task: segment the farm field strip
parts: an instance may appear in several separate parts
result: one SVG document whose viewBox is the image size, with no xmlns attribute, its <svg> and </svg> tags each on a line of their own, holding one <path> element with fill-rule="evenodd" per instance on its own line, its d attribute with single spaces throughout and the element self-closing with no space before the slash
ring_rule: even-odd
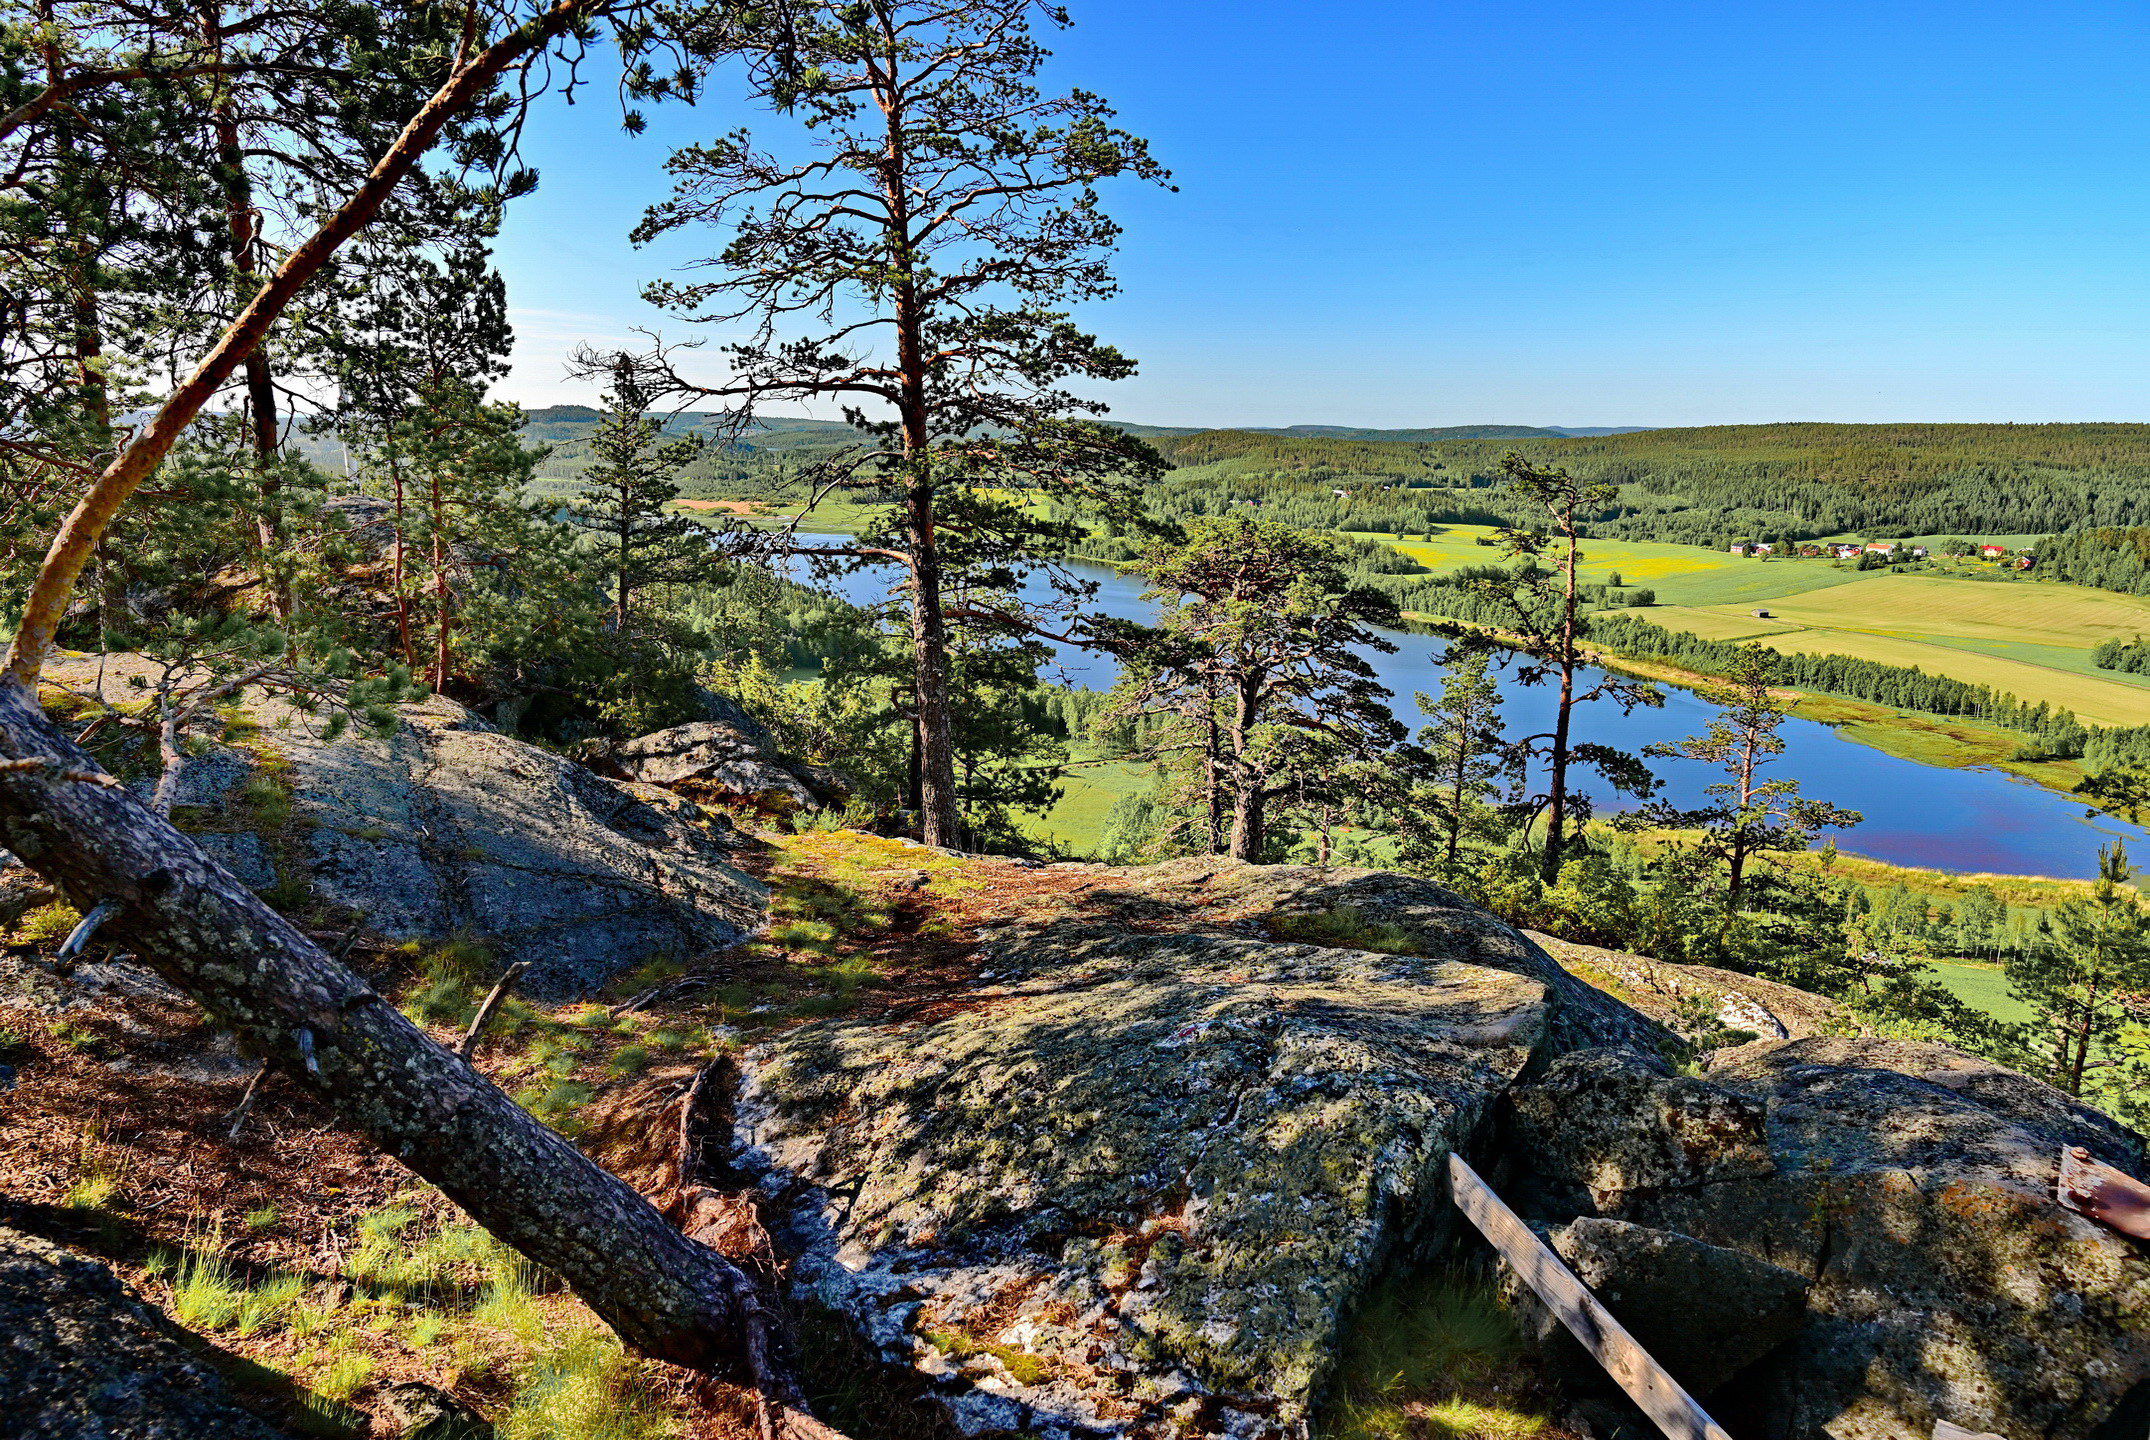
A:
<svg viewBox="0 0 2150 1440">
<path fill-rule="evenodd" d="M 2150 632 L 2150 600 L 2070 585 L 1993 582 L 1914 575 L 1875 575 L 1824 591 L 1789 597 L 1774 608 L 1786 622 L 1829 628 L 1924 636 L 1943 634 L 1965 638 L 2021 641 L 2089 649 L 2108 636 Z"/>
<path fill-rule="evenodd" d="M 2044 701 L 2070 709 L 2087 722 L 2106 725 L 2150 725 L 2150 688 L 1905 638 L 1845 630 L 1810 629 L 1768 638 L 1767 644 L 1781 651 L 1815 654 L 1837 654 L 1919 669 L 1973 684 L 1982 684 L 2033 703 Z"/>
<path fill-rule="evenodd" d="M 1845 584 L 1860 578 L 1857 572 L 1838 569 L 1826 561 L 1762 561 L 1687 545 L 1595 539 L 1586 541 L 1581 575 L 1586 583 L 1604 583 L 1616 572 L 1627 586 L 1653 588 L 1661 604 L 1691 606 L 1769 601 L 1782 596 Z M 1496 526 L 1458 524 L 1442 527 L 1433 540 L 1396 540 L 1377 532 L 1362 532 L 1362 537 L 1382 541 L 1434 572 L 1504 561 L 1500 550 L 1477 542 L 1496 534 Z"/>
</svg>

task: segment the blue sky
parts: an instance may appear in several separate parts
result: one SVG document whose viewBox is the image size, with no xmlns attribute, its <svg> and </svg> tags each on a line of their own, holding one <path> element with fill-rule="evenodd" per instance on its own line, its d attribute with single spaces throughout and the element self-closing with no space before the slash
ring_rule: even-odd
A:
<svg viewBox="0 0 2150 1440">
<path fill-rule="evenodd" d="M 1127 421 L 1187 425 L 1700 424 L 1772 420 L 2150 420 L 2150 8 L 2137 4 L 1745 0 L 1741 3 L 1184 3 L 1168 0 L 1072 0 L 1077 27 L 1056 37 L 1049 81 L 1101 91 L 1175 172 L 1178 194 L 1128 184 L 1107 194 L 1126 231 L 1119 263 L 1124 292 L 1082 318 L 1141 361 L 1141 375 L 1101 392 Z M 688 334 L 637 299 L 640 284 L 719 244 L 705 233 L 634 251 L 625 233 L 666 187 L 660 167 L 668 146 L 758 120 L 720 81 L 704 107 L 654 112 L 648 135 L 624 137 L 606 97 L 542 106 L 526 140 L 542 186 L 513 210 L 500 246 L 520 341 L 506 395 L 533 405 L 594 398 L 561 373 L 571 343 L 625 339 L 638 324 Z"/>
</svg>

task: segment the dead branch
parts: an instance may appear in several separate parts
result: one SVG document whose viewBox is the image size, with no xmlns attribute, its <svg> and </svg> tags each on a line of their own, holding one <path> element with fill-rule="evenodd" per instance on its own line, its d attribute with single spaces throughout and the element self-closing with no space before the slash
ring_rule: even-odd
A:
<svg viewBox="0 0 2150 1440">
<path fill-rule="evenodd" d="M 467 1061 L 473 1057 L 486 1027 L 518 977 L 529 968 L 529 962 L 515 962 L 509 966 L 481 1004 L 457 1047 L 457 1054 Z"/>
</svg>

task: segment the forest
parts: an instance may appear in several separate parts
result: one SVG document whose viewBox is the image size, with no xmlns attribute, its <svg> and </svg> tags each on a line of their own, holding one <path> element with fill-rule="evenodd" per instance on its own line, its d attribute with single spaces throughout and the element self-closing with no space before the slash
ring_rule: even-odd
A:
<svg viewBox="0 0 2150 1440">
<path fill-rule="evenodd" d="M 1300 1100 L 1351 1074 L 1442 1073 L 1465 1043 L 1523 1072 L 1596 1024 L 1623 1045 L 1621 1081 L 1682 1093 L 1706 1058 L 1762 1037 L 1692 999 L 1647 1015 L 1507 928 L 1806 992 L 1835 1040 L 1936 1048 L 2022 1069 L 2089 1125 L 2150 1116 L 2150 913 L 2116 844 L 2090 880 L 1932 896 L 1861 880 L 1834 847 L 1868 817 L 1813 797 L 1781 763 L 1788 686 L 2007 728 L 2031 754 L 2082 763 L 2082 803 L 2150 813 L 2150 737 L 1905 667 L 1698 638 L 1649 623 L 1650 588 L 1582 578 L 1590 539 L 1801 538 L 1847 531 L 2066 532 L 2040 559 L 2084 583 L 2139 589 L 2150 426 L 1754 426 L 1573 436 L 1547 427 L 1231 430 L 1114 424 L 1102 399 L 1137 362 L 1079 319 L 1119 291 L 1117 197 L 1171 191 L 1172 173 L 1098 93 L 1048 82 L 1046 41 L 1070 17 L 1031 0 L 268 4 L 48 3 L 0 9 L 0 590 L 12 635 L 0 683 L 0 1112 L 37 1194 L 6 1199 L 276 1374 L 284 1420 L 383 1429 L 405 1386 L 492 1410 L 508 1440 L 701 1433 L 769 1440 L 944 1434 L 845 1380 L 881 1342 L 802 1300 L 788 1244 L 861 1204 L 844 1148 L 921 1097 L 912 1158 L 939 1146 L 968 1221 L 876 1197 L 875 1244 L 939 1245 L 1003 1210 L 1048 1216 L 963 1320 L 926 1314 L 911 1251 L 869 1281 L 905 1303 L 902 1363 L 939 1380 L 1056 1385 L 1063 1373 L 996 1335 L 1141 1308 L 1209 1205 L 1280 1189 L 1272 1134 L 1251 1178 L 1192 1187 L 1217 1123 L 1169 1127 L 1119 1098 L 1134 1055 L 1169 1098 L 1231 1093 L 1203 1068 L 1321 1010 L 1383 1016 L 1348 1065 L 1322 1030 Z M 662 186 L 619 250 L 668 240 L 698 257 L 643 284 L 674 333 L 722 337 L 721 365 L 678 343 L 582 344 L 569 365 L 592 403 L 527 411 L 505 395 L 514 335 L 496 245 L 539 180 L 521 150 L 532 107 L 578 91 L 632 134 L 657 106 L 723 108 L 653 168 Z M 1321 1395 L 1303 1356 L 1290 1403 L 1119 1380 L 1137 1364 L 1067 1363 L 1158 1435 L 1304 1437 Z M 943 1107 L 941 1058 L 877 1058 L 896 1032 L 1013 1048 L 985 1068 L 1054 1094 L 1072 1065 L 1107 1098 L 1008 1138 L 1011 1087 Z M 1349 1258 L 1397 1194 L 1358 1131 L 1309 1110 L 1307 1183 L 1361 1185 L 1320 1212 Z M 761 1105 L 843 1123 L 788 1229 L 733 1124 Z M 1175 885 L 1330 885 L 1406 896 L 1448 936 L 1294 893 L 1160 937 Z M 1581 737 L 1590 714 L 1663 705 L 1659 681 L 1600 663 L 1610 654 L 1669 664 L 1708 701 L 1698 733 L 1630 751 Z M 1075 763 L 1139 775 L 1086 848 L 1039 835 Z M 1444 1078 L 1381 1118 L 1425 1175 L 1464 1143 Z M 1484 561 L 1434 575 L 1378 540 L 1485 524 Z M 1369 660 L 1438 638 L 1438 689 L 1410 712 Z M 1991 964 L 2014 1010 L 1969 1005 L 1937 976 L 1947 954 Z M 1147 619 L 1102 614 L 1090 559 L 1145 587 Z M 1054 683 L 1056 645 L 1110 657 L 1109 691 Z M 1133 948 L 1140 999 L 1066 997 Z M 1095 1263 L 1077 1303 L 1044 1300 L 1037 1266 Z M 1503 680 L 1552 696 L 1543 728 L 1502 717 Z M 1133 1185 L 1062 1224 L 1091 1167 Z M 1376 999 L 1302 1006 L 1321 966 Z M 979 1155 L 1021 1158 L 1001 1192 L 971 1185 Z M 1208 1353 L 1238 1342 L 1238 1314 L 1190 1328 Z M 1671 769 L 1710 777 L 1692 805 L 1667 799 Z M 863 573 L 889 581 L 865 604 L 829 592 Z M 1095 857 L 1159 869 L 1098 884 Z M 1399 1042 L 1399 1002 L 1433 1015 Z M 1063 1195 L 1037 1176 L 1079 1155 Z"/>
<path fill-rule="evenodd" d="M 2141 458 L 2150 427 L 2131 425 L 1782 425 L 1649 430 L 1606 436 L 1529 439 L 1532 457 L 1613 487 L 1615 493 L 1583 518 L 1592 535 L 1720 546 L 1739 539 L 1800 540 L 1839 535 L 2029 534 L 2128 525 L 2150 514 L 2150 469 Z M 1479 523 L 1502 508 L 1495 491 L 1501 457 L 1516 442 L 1467 439 L 1406 443 L 1211 431 L 1156 442 L 1176 468 L 1164 504 L 1189 507 L 1288 501 L 1298 513 L 1326 513 L 1333 528 L 1409 533 L 1442 523 Z"/>
</svg>

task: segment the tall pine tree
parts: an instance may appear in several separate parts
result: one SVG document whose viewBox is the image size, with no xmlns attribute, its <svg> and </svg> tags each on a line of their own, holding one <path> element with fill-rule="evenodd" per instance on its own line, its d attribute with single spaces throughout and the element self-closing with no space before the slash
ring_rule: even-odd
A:
<svg viewBox="0 0 2150 1440">
<path fill-rule="evenodd" d="M 589 441 L 596 462 L 580 476 L 583 493 L 566 507 L 569 520 L 595 535 L 604 550 L 613 591 L 613 627 L 624 635 L 631 626 L 634 594 L 652 584 L 692 582 L 710 575 L 720 562 L 707 528 L 690 517 L 665 509 L 681 493 L 673 478 L 702 454 L 705 442 L 695 433 L 667 436 L 664 421 L 649 414 L 649 396 L 629 365 L 617 368 L 602 419 Z"/>
</svg>

